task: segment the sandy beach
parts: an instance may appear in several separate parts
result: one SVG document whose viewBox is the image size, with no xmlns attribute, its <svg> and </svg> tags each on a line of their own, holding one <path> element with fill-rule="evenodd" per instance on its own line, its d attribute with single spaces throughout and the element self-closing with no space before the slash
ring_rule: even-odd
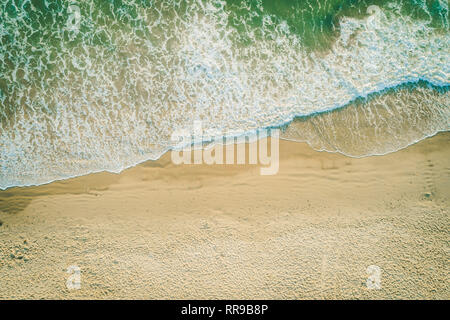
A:
<svg viewBox="0 0 450 320">
<path fill-rule="evenodd" d="M 0 192 L 0 298 L 67 299 L 85 298 L 104 299 L 132 298 L 141 299 L 328 299 L 333 298 L 356 299 L 450 299 L 449 275 L 450 133 L 441 133 L 395 153 L 359 159 L 313 150 L 306 144 L 280 141 L 280 164 L 278 175 L 260 176 L 260 165 L 173 165 L 169 153 L 157 161 L 150 161 L 116 174 L 104 172 L 34 187 L 12 188 Z M 66 285 L 69 266 L 77 266 L 81 273 L 80 290 L 69 290 Z M 380 269 L 380 289 L 370 289 L 367 285 L 369 265 Z"/>
</svg>

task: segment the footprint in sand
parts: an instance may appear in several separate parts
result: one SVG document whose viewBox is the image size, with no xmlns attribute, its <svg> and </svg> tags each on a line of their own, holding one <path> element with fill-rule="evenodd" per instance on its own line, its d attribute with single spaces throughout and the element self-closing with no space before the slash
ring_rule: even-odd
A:
<svg viewBox="0 0 450 320">
<path fill-rule="evenodd" d="M 432 200 L 433 198 L 436 194 L 436 188 L 434 180 L 435 180 L 434 164 L 432 160 L 428 159 L 425 164 L 424 174 L 425 178 L 425 186 L 426 190 L 423 194 L 421 199 L 428 200 Z"/>
</svg>

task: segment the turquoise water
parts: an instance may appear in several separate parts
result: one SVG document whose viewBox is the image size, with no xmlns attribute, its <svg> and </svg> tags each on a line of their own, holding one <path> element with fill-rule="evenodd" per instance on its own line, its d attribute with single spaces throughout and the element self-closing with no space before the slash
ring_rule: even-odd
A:
<svg viewBox="0 0 450 320">
<path fill-rule="evenodd" d="M 0 5 L 0 188 L 38 184 L 104 170 L 115 172 L 149 159 L 156 159 L 175 146 L 169 136 L 178 128 L 192 128 L 194 121 L 201 120 L 204 128 L 234 135 L 289 123 L 296 118 L 283 137 L 310 143 L 315 149 L 339 152 L 356 157 L 393 152 L 440 131 L 449 130 L 450 40 L 447 1 L 287 1 L 105 1 L 7 0 Z"/>
</svg>

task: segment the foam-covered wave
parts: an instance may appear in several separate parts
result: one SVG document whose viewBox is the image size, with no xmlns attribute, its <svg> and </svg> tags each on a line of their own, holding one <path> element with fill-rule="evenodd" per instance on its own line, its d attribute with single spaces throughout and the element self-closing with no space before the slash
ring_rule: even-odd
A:
<svg viewBox="0 0 450 320">
<path fill-rule="evenodd" d="M 359 98 L 343 108 L 318 114 L 297 118 L 282 131 L 282 138 L 290 140 L 306 142 L 315 149 L 320 151 L 337 152 L 354 157 L 361 157 L 369 155 L 382 155 L 399 150 L 442 131 L 450 130 L 449 86 L 445 87 L 436 87 L 423 81 L 416 83 L 410 83 L 369 95 L 367 98 Z"/>
<path fill-rule="evenodd" d="M 357 106 L 366 113 L 379 112 L 376 143 L 366 143 L 364 129 L 360 122 L 359 111 L 353 114 L 346 107 L 344 122 L 353 134 L 333 135 L 338 125 L 337 116 L 322 115 L 319 134 L 296 123 L 285 133 L 287 138 L 309 141 L 316 148 L 361 156 L 389 152 L 449 127 L 449 99 L 447 90 L 435 90 L 449 85 L 450 64 L 447 1 L 436 1 L 432 8 L 423 3 L 377 1 L 373 4 L 336 1 L 300 2 L 284 8 L 285 2 L 256 1 L 252 2 L 216 1 L 89 1 L 78 1 L 80 16 L 78 29 L 67 28 L 69 2 L 45 1 L 22 1 L 17 5 L 10 1 L 2 5 L 0 29 L 1 42 L 0 59 L 0 188 L 37 184 L 104 170 L 115 172 L 149 159 L 156 159 L 173 146 L 170 136 L 174 130 L 181 128 L 191 129 L 195 120 L 201 120 L 204 128 L 238 135 L 265 127 L 284 124 L 299 116 L 306 116 L 345 106 L 356 99 L 407 83 L 424 80 L 436 87 L 418 86 L 417 101 L 412 93 L 400 90 L 390 98 L 376 98 Z M 404 119 L 427 120 L 424 135 L 410 134 L 406 124 L 415 123 Z M 377 107 L 392 104 L 381 99 L 395 99 L 393 108 Z"/>
</svg>

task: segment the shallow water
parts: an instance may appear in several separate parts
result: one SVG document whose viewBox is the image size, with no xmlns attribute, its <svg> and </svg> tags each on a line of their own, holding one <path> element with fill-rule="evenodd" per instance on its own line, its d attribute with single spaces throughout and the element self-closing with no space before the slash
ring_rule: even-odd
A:
<svg viewBox="0 0 450 320">
<path fill-rule="evenodd" d="M 449 130 L 450 40 L 447 1 L 207 1 L 93 1 L 10 1 L 0 4 L 0 188 L 37 184 L 104 170 L 115 172 L 149 159 L 156 159 L 175 145 L 169 138 L 176 129 L 192 129 L 194 121 L 201 120 L 204 130 L 214 129 L 228 135 L 238 135 L 262 128 L 284 125 L 297 118 L 282 134 L 284 138 L 308 142 L 314 149 L 338 152 L 357 157 L 392 152 L 439 132 Z"/>
</svg>

